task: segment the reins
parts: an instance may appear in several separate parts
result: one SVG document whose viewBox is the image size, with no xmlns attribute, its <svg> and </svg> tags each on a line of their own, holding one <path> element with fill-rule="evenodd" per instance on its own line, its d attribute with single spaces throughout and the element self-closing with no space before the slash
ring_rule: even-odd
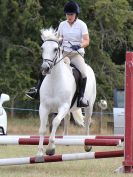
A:
<svg viewBox="0 0 133 177">
<path fill-rule="evenodd" d="M 73 52 L 73 50 L 71 51 L 66 55 L 59 60 L 56 64 L 57 64 L 63 59 L 68 56 L 69 56 L 69 54 Z M 83 57 L 79 51 L 77 49 L 76 51 L 82 58 L 83 58 Z M 72 43 L 69 41 L 67 42 L 71 44 L 72 47 Z M 62 47 L 66 47 L 68 46 L 64 46 Z"/>
<path fill-rule="evenodd" d="M 51 69 L 53 68 L 53 66 L 57 65 L 61 60 L 63 60 L 65 57 L 67 57 L 73 50 L 69 52 L 67 55 L 63 56 L 61 59 L 57 61 L 58 56 L 57 55 L 59 50 L 59 53 L 60 53 L 60 47 L 58 42 L 56 40 L 49 39 L 44 41 L 44 42 L 47 42 L 47 41 L 53 41 L 53 42 L 56 42 L 58 44 L 58 49 L 54 58 L 53 58 L 53 60 L 50 60 L 50 59 L 43 59 L 43 61 L 50 61 L 50 62 L 53 62 L 55 64 L 52 66 Z M 59 55 L 60 56 L 60 54 Z M 56 61 L 57 61 L 57 62 Z"/>
<path fill-rule="evenodd" d="M 66 57 L 71 53 L 72 53 L 73 50 L 71 51 L 60 59 L 61 60 L 57 61 L 55 65 L 57 64 Z"/>
<path fill-rule="evenodd" d="M 69 52 L 68 53 L 68 54 L 67 54 L 57 61 L 58 57 L 57 53 L 58 55 L 58 50 L 59 52 L 59 58 L 60 56 L 60 46 L 58 42 L 56 40 L 48 39 L 49 40 L 45 40 L 44 42 L 48 41 L 52 41 L 57 43 L 58 45 L 58 49 L 54 58 L 52 59 L 54 60 L 47 59 L 43 59 L 43 61 L 48 61 L 53 62 L 53 65 L 49 68 L 51 69 L 61 61 L 66 57 L 70 55 L 69 54 L 70 54 L 74 51 L 73 50 Z M 83 57 L 79 51 L 77 49 L 76 52 Z M 68 41 L 71 45 L 72 47 L 72 43 L 69 41 Z M 66 47 L 68 46 L 64 46 L 62 47 Z"/>
<path fill-rule="evenodd" d="M 81 55 L 82 59 L 83 57 L 79 51 L 77 50 L 76 50 L 79 55 Z M 69 40 L 68 43 L 71 44 L 72 47 L 72 44 Z"/>
</svg>

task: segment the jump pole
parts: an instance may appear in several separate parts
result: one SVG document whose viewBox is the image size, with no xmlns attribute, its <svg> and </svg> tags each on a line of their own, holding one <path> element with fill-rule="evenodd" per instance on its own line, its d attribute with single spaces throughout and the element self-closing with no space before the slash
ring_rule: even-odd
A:
<svg viewBox="0 0 133 177">
<path fill-rule="evenodd" d="M 55 136 L 55 138 L 66 139 L 121 139 L 119 140 L 124 141 L 124 136 L 122 135 L 67 135 L 61 136 L 63 135 L 59 135 Z M 37 135 L 6 135 L 2 137 L 12 138 L 39 138 L 39 136 Z M 49 139 L 49 136 L 44 136 L 44 139 Z M 2 136 L 0 136 L 1 139 Z"/>
<path fill-rule="evenodd" d="M 124 153 L 123 150 L 118 150 L 120 151 L 111 151 L 99 152 L 95 152 L 79 153 L 68 154 L 58 155 L 48 156 L 32 157 L 28 157 L 14 158 L 0 159 L 0 166 L 15 165 L 33 164 L 38 163 L 44 163 L 57 162 L 66 161 L 81 160 L 98 159 L 103 158 L 122 157 Z"/>
<path fill-rule="evenodd" d="M 117 139 L 64 139 L 56 138 L 55 140 L 55 144 L 58 145 L 82 145 L 99 146 L 120 146 L 121 144 L 121 140 Z M 26 138 L 10 137 L 10 138 L 5 136 L 1 136 L 3 137 L 0 137 L 0 144 L 3 145 L 3 144 L 10 145 L 38 145 L 39 143 L 39 138 Z M 49 141 L 49 139 L 45 139 L 45 137 L 43 143 L 44 145 L 48 145 Z"/>
</svg>

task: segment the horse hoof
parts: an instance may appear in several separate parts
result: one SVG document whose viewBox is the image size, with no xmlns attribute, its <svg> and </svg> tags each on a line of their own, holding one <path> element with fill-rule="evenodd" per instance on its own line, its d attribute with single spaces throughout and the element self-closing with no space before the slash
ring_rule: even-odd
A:
<svg viewBox="0 0 133 177">
<path fill-rule="evenodd" d="M 55 154 L 55 149 L 47 149 L 46 151 L 46 155 L 49 155 L 50 156 Z"/>
<path fill-rule="evenodd" d="M 92 146 L 85 145 L 84 148 L 84 149 L 86 152 L 90 152 L 92 150 Z"/>
<path fill-rule="evenodd" d="M 43 156 L 44 155 L 43 152 L 37 152 L 36 156 L 39 157 Z"/>
<path fill-rule="evenodd" d="M 35 158 L 35 162 L 39 163 L 43 163 L 44 161 L 44 156 L 40 156 L 36 155 Z"/>
</svg>

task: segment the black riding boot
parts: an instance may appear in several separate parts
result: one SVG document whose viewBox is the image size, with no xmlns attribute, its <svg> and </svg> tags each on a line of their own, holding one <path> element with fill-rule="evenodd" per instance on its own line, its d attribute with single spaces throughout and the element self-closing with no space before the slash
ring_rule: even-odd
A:
<svg viewBox="0 0 133 177">
<path fill-rule="evenodd" d="M 87 78 L 82 78 L 79 92 L 78 104 L 76 105 L 79 107 L 85 107 L 89 106 L 89 102 L 84 96 L 84 94 L 86 86 Z"/>
<path fill-rule="evenodd" d="M 30 90 L 26 92 L 26 96 L 32 99 L 38 99 L 39 97 L 39 91 L 43 80 L 45 76 L 43 76 L 40 72 L 39 77 L 39 79 L 36 86 L 37 87 L 33 87 L 29 89 Z"/>
</svg>

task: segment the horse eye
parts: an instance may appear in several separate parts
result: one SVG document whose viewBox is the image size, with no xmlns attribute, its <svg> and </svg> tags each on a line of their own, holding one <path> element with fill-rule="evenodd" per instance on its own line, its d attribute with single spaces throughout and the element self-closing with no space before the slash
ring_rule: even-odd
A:
<svg viewBox="0 0 133 177">
<path fill-rule="evenodd" d="M 56 48 L 55 47 L 54 52 L 57 52 L 58 48 Z"/>
</svg>

